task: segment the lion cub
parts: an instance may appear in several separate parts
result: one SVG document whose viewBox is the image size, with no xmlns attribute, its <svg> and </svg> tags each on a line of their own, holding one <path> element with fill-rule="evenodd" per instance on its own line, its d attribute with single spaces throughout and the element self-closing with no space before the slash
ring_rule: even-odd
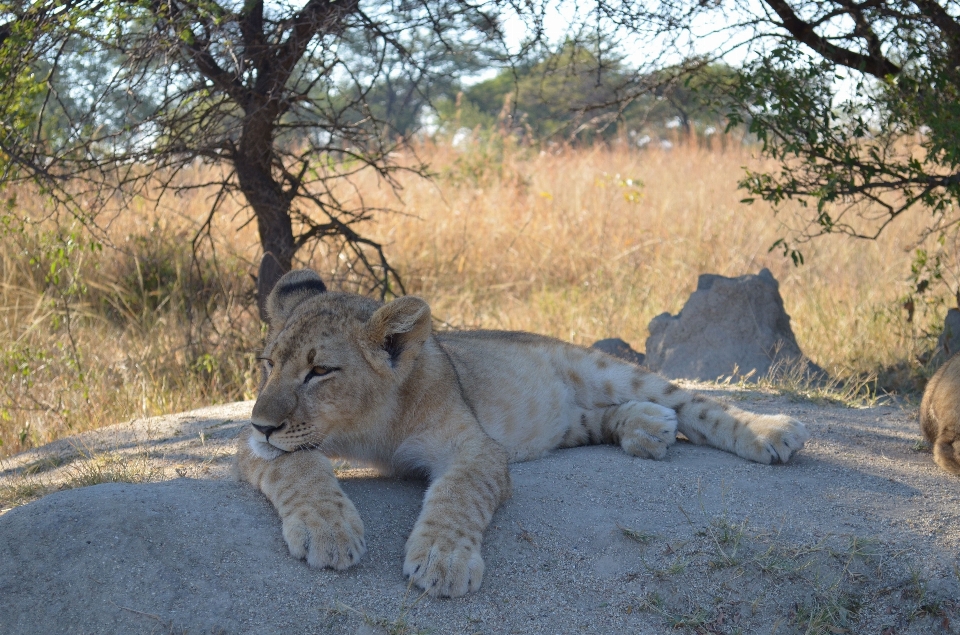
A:
<svg viewBox="0 0 960 635">
<path fill-rule="evenodd" d="M 920 409 L 920 426 L 924 437 L 932 446 L 934 460 L 943 469 L 953 474 L 960 474 L 960 355 L 954 355 L 935 373 L 925 388 Z"/>
<path fill-rule="evenodd" d="M 357 295 L 328 292 L 315 272 L 304 270 L 284 274 L 265 301 L 269 330 L 262 356 L 263 376 L 250 427 L 240 436 L 236 466 L 240 477 L 257 486 L 277 508 L 290 553 L 314 566 L 341 569 L 354 565 L 365 552 L 363 522 L 336 480 L 327 455 L 366 461 L 389 473 L 426 475 L 430 480 L 420 515 L 407 542 L 403 572 L 425 591 L 438 596 L 459 596 L 479 588 L 484 571 L 480 540 L 497 507 L 510 495 L 509 462 L 533 459 L 557 448 L 594 444 L 618 444 L 629 454 L 643 458 L 662 459 L 680 431 L 693 443 L 711 445 L 761 463 L 785 462 L 810 438 L 803 424 L 789 417 L 751 414 L 688 392 L 654 374 L 610 356 L 539 335 L 491 331 L 432 333 L 430 308 L 423 300 L 408 295 L 386 305 Z"/>
</svg>

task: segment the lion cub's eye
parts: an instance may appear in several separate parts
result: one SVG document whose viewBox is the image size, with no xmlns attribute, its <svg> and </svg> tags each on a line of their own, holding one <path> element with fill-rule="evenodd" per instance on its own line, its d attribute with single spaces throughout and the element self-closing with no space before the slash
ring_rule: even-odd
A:
<svg viewBox="0 0 960 635">
<path fill-rule="evenodd" d="M 316 377 L 321 377 L 326 376 L 330 374 L 339 369 L 330 367 L 318 366 L 313 366 L 307 374 L 304 380 L 304 384 L 308 382 L 312 379 Z"/>
</svg>

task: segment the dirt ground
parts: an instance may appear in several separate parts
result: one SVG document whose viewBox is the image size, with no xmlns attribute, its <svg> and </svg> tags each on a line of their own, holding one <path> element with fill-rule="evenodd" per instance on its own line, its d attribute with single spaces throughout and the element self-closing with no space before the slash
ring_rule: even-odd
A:
<svg viewBox="0 0 960 635">
<path fill-rule="evenodd" d="M 340 464 L 339 475 L 365 522 L 369 551 L 360 564 L 345 572 L 311 569 L 287 553 L 275 512 L 257 491 L 229 479 L 232 443 L 253 406 L 248 402 L 118 425 L 9 458 L 0 463 L 0 633 L 486 633 L 857 633 L 894 634 L 960 633 L 960 480 L 939 470 L 920 441 L 915 406 L 890 404 L 866 408 L 823 405 L 743 388 L 687 384 L 701 392 L 760 413 L 785 412 L 807 423 L 813 438 L 788 465 L 762 466 L 714 449 L 679 442 L 662 462 L 636 459 L 610 446 L 558 451 L 542 459 L 512 466 L 514 496 L 497 513 L 484 541 L 486 575 L 480 592 L 453 601 L 423 597 L 407 586 L 401 572 L 404 542 L 416 517 L 425 483 L 384 478 L 360 467 Z"/>
</svg>

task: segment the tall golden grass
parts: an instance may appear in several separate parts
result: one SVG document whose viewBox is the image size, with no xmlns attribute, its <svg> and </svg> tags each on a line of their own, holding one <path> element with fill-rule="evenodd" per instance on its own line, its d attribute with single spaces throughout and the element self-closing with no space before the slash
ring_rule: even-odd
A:
<svg viewBox="0 0 960 635">
<path fill-rule="evenodd" d="M 662 312 L 678 312 L 702 272 L 736 276 L 768 267 L 777 279 L 800 346 L 812 359 L 840 377 L 878 373 L 902 389 L 904 376 L 924 374 L 919 361 L 942 317 L 942 305 L 918 313 L 911 323 L 901 307 L 916 234 L 895 227 L 874 243 L 829 236 L 806 246 L 806 265 L 798 267 L 769 248 L 793 217 L 788 209 L 775 216 L 765 204 L 743 205 L 736 184 L 744 166 L 758 164 L 748 147 L 727 140 L 722 149 L 693 145 L 639 152 L 617 147 L 540 151 L 497 138 L 462 147 L 426 143 L 416 150 L 438 174 L 432 181 L 402 175 L 399 195 L 373 176 L 361 177 L 360 190 L 368 204 L 392 207 L 397 213 L 382 214 L 361 231 L 384 243 L 409 292 L 429 300 L 440 327 L 477 327 L 536 331 L 585 345 L 603 337 L 618 336 L 642 350 L 651 318 Z M 208 212 L 210 193 L 195 192 L 189 196 L 117 210 L 109 231 L 111 245 L 92 253 L 74 245 L 57 284 L 50 281 L 50 255 L 74 228 L 38 225 L 4 234 L 0 271 L 4 389 L 0 425 L 0 456 L 69 434 L 127 419 L 253 396 L 256 382 L 255 356 L 260 336 L 249 275 L 260 253 L 256 235 L 239 203 L 222 214 L 195 262 L 189 242 Z M 334 250 L 318 249 L 308 262 L 336 286 L 349 284 Z M 902 376 L 890 380 L 891 368 Z"/>
</svg>

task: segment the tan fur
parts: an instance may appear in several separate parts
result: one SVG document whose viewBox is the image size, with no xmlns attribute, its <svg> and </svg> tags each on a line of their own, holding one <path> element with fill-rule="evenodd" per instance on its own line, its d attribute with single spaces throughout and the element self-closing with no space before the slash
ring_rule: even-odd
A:
<svg viewBox="0 0 960 635">
<path fill-rule="evenodd" d="M 660 459 L 681 432 L 694 443 L 711 445 L 762 463 L 785 462 L 810 437 L 802 424 L 788 417 L 751 414 L 688 392 L 662 378 L 616 358 L 539 335 L 488 331 L 431 333 L 430 308 L 419 298 L 405 297 L 385 305 L 355 295 L 317 292 L 319 278 L 311 271 L 295 271 L 280 279 L 267 301 L 270 329 L 264 351 L 264 379 L 253 412 L 253 425 L 240 439 L 237 466 L 241 477 L 259 487 L 277 508 L 291 553 L 315 565 L 344 569 L 364 554 L 363 527 L 355 509 L 336 483 L 326 455 L 369 461 L 387 473 L 424 474 L 431 480 L 420 515 L 406 544 L 405 574 L 433 595 L 456 596 L 479 589 L 484 569 L 480 551 L 482 536 L 495 511 L 510 492 L 508 462 L 534 459 L 556 448 L 613 442 L 634 456 Z"/>
<path fill-rule="evenodd" d="M 931 445 L 935 462 L 947 472 L 960 475 L 960 355 L 954 355 L 936 372 L 927 385 L 922 399 L 920 411 L 920 426 L 924 437 Z"/>
</svg>

